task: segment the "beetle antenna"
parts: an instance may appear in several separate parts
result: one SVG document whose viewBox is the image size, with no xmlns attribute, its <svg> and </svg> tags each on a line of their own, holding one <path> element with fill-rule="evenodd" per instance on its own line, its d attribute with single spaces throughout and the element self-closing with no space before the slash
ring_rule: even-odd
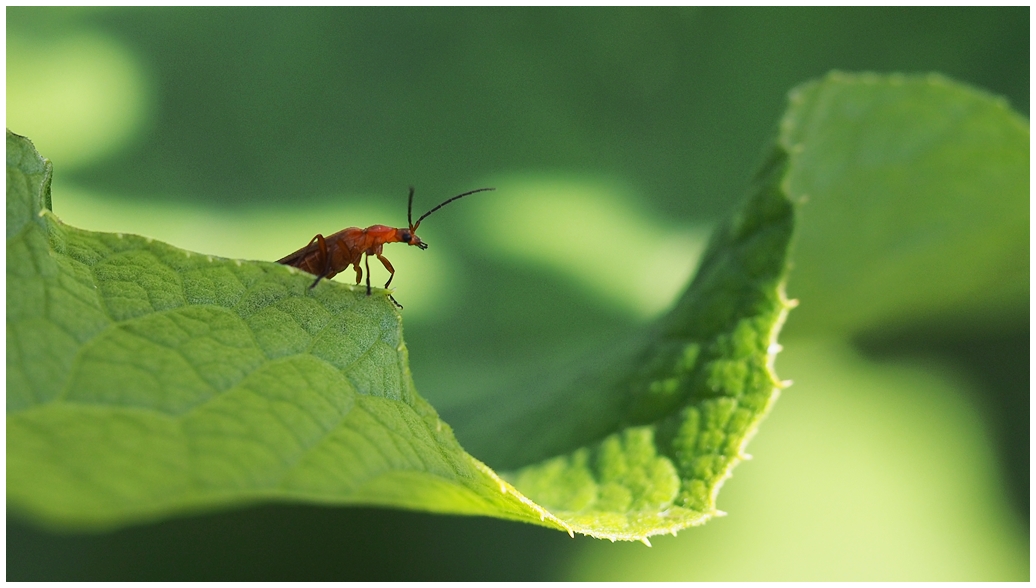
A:
<svg viewBox="0 0 1036 588">
<path fill-rule="evenodd" d="M 411 232 L 414 226 L 412 220 L 412 205 L 414 194 L 414 187 L 410 185 L 409 189 L 408 208 L 408 226 L 411 227 Z"/>
<path fill-rule="evenodd" d="M 416 223 L 411 224 L 411 230 L 416 231 L 422 220 L 449 203 L 466 196 L 481 192 L 496 190 L 494 188 L 482 188 L 466 192 L 448 199 L 430 210 L 420 217 Z M 409 221 L 409 210 L 408 212 L 408 223 Z M 412 193 L 411 191 L 411 202 L 412 200 Z"/>
</svg>

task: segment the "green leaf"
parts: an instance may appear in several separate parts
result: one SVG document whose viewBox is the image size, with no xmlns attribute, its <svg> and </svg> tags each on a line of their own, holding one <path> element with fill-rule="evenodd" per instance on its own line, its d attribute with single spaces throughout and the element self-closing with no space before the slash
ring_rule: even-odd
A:
<svg viewBox="0 0 1036 588">
<path fill-rule="evenodd" d="M 783 294 L 795 217 L 793 201 L 810 201 L 801 237 L 804 297 L 817 306 L 805 328 L 850 331 L 914 312 L 923 295 L 889 285 L 923 276 L 945 311 L 1013 304 L 1025 290 L 1014 245 L 1026 224 L 1018 214 L 1020 188 L 1027 185 L 1028 127 L 1000 101 L 942 78 L 835 74 L 792 92 L 788 111 L 744 207 L 717 229 L 692 283 L 670 313 L 645 333 L 592 360 L 580 375 L 499 399 L 460 424 L 462 436 L 482 459 L 506 472 L 502 478 L 462 449 L 450 429 L 414 390 L 402 337 L 401 317 L 385 296 L 331 282 L 310 291 L 311 276 L 277 264 L 230 260 L 195 254 L 140 237 L 87 232 L 64 225 L 50 212 L 50 167 L 24 138 L 8 133 L 7 364 L 8 500 L 13 509 L 44 523 L 68 527 L 115 526 L 185 512 L 273 500 L 393 506 L 436 512 L 498 516 L 611 539 L 640 539 L 702 523 L 715 515 L 717 494 L 782 387 L 773 370 L 777 334 L 791 305 Z M 947 277 L 960 261 L 1001 259 L 954 282 Z M 867 212 L 877 205 L 900 207 L 902 227 Z M 983 251 L 957 245 L 948 263 L 941 249 L 949 234 L 957 244 L 981 238 Z M 851 274 L 874 284 L 842 290 L 827 278 Z M 1004 196 L 988 207 L 973 198 L 982 190 Z"/>
<path fill-rule="evenodd" d="M 781 162 L 768 168 L 750 205 L 717 236 L 692 287 L 672 315 L 653 331 L 637 363 L 618 367 L 629 387 L 627 420 L 595 423 L 589 434 L 603 433 L 575 452 L 527 466 L 511 479 L 560 512 L 553 514 L 531 501 L 460 447 L 449 428 L 414 390 L 401 333 L 401 317 L 381 291 L 369 298 L 358 288 L 330 282 L 310 291 L 311 276 L 275 263 L 245 262 L 195 254 L 137 236 L 87 232 L 62 224 L 49 209 L 49 168 L 26 139 L 8 133 L 8 501 L 14 509 L 50 525 L 78 527 L 114 526 L 186 512 L 270 500 L 383 505 L 447 513 L 491 515 L 614 539 L 640 539 L 697 524 L 714 514 L 714 495 L 773 399 L 778 385 L 771 371 L 775 334 L 788 305 L 780 293 L 792 223 L 792 206 L 772 185 Z"/>
<path fill-rule="evenodd" d="M 1004 100 L 936 75 L 916 76 L 833 73 L 821 81 L 807 84 L 790 93 L 789 107 L 781 124 L 781 143 L 793 156 L 787 180 L 789 195 L 802 202 L 795 254 L 796 275 L 788 291 L 804 303 L 791 328 L 794 335 L 848 335 L 889 325 L 941 320 L 967 328 L 1027 313 L 1029 296 L 1029 122 L 1009 108 Z"/>
</svg>

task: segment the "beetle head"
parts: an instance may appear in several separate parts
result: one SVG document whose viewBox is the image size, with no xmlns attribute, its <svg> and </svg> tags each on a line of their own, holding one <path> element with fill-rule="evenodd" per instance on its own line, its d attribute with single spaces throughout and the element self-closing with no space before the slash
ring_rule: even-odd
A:
<svg viewBox="0 0 1036 588">
<path fill-rule="evenodd" d="M 414 231 L 417 227 L 412 227 L 406 228 L 397 229 L 401 242 L 405 243 L 412 246 L 416 246 L 423 250 L 428 248 L 428 245 L 421 240 L 415 233 Z"/>
</svg>

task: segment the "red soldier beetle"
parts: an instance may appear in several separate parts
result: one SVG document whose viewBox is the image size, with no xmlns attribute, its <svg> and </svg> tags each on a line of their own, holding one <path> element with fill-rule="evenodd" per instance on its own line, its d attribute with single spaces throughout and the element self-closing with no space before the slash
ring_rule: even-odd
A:
<svg viewBox="0 0 1036 588">
<path fill-rule="evenodd" d="M 321 279 L 329 279 L 353 265 L 356 273 L 356 284 L 360 283 L 364 273 L 359 264 L 363 256 L 366 273 L 367 296 L 371 295 L 369 256 L 376 256 L 391 274 L 385 285 L 386 290 L 393 279 L 395 271 L 389 260 L 382 255 L 384 244 L 400 242 L 425 250 L 429 246 L 415 234 L 423 220 L 444 206 L 456 200 L 476 193 L 495 190 L 492 188 L 483 188 L 470 191 L 450 198 L 423 214 L 416 222 L 412 222 L 412 208 L 414 188 L 410 186 L 408 201 L 408 228 L 394 228 L 383 225 L 373 225 L 366 228 L 350 227 L 326 237 L 318 233 L 308 245 L 276 262 L 303 270 L 317 276 L 309 289 L 315 288 Z M 403 307 L 389 294 L 393 304 Z"/>
</svg>

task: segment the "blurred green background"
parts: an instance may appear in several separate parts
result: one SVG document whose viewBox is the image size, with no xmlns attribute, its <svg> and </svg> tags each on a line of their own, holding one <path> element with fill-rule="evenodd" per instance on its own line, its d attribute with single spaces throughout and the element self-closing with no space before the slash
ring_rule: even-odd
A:
<svg viewBox="0 0 1036 588">
<path fill-rule="evenodd" d="M 497 188 L 439 212 L 421 227 L 430 250 L 389 247 L 416 385 L 467 445 L 464 416 L 489 397 L 499 403 L 662 314 L 687 282 L 713 224 L 739 204 L 793 86 L 830 71 L 939 72 L 1006 97 L 1018 112 L 1029 112 L 1029 8 L 983 9 L 551 9 L 145 9 L 7 8 L 7 127 L 30 138 L 55 167 L 54 212 L 81 228 L 144 234 L 187 249 L 235 258 L 273 260 L 344 226 L 405 223 L 406 186 L 415 185 L 420 212 L 452 195 L 485 185 Z M 1028 308 L 1010 308 L 984 330 L 944 323 L 882 324 L 847 341 L 797 338 L 792 312 L 777 373 L 794 380 L 748 450 L 757 458 L 740 466 L 718 500 L 729 516 L 645 546 L 603 542 L 514 523 L 379 510 L 276 505 L 189 517 L 97 535 L 53 535 L 15 517 L 8 521 L 7 579 L 872 580 L 1029 579 Z"/>
</svg>

